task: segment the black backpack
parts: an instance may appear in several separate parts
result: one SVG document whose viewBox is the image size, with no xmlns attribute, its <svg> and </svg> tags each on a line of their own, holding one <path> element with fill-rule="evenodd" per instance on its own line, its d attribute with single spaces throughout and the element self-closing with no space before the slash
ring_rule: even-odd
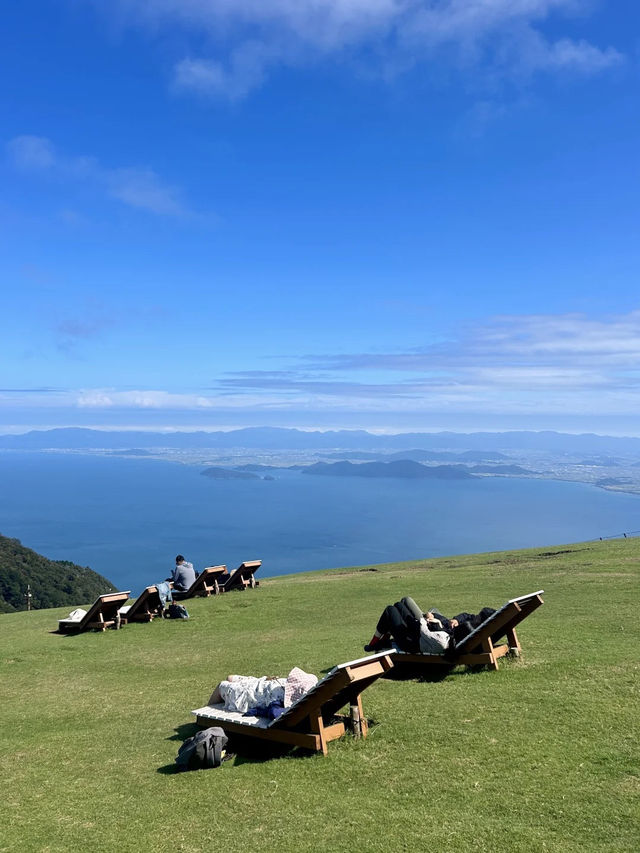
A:
<svg viewBox="0 0 640 853">
<path fill-rule="evenodd" d="M 221 727 L 211 727 L 197 733 L 183 742 L 175 760 L 179 771 L 205 769 L 218 767 L 222 762 L 222 753 L 226 746 L 228 739 Z"/>
<path fill-rule="evenodd" d="M 182 605 L 174 603 L 169 605 L 168 612 L 168 618 L 175 619 L 189 619 L 189 615 L 187 609 Z"/>
</svg>

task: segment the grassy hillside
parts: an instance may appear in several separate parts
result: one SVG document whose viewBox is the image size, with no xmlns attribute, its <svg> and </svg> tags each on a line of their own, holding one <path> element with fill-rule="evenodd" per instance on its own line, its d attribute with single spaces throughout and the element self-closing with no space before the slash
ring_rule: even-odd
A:
<svg viewBox="0 0 640 853">
<path fill-rule="evenodd" d="M 433 848 L 442 853 L 537 851 L 630 851 L 638 849 L 638 652 L 640 648 L 637 614 L 640 540 L 616 541 L 336 571 L 265 580 L 257 590 L 187 602 L 192 620 L 131 625 L 119 631 L 68 636 L 52 633 L 65 610 L 10 614 L 2 617 L 0 732 L 2 762 L 1 851 L 164 850 L 409 851 Z M 381 680 L 363 694 L 364 709 L 373 722 L 368 740 L 345 739 L 330 744 L 329 757 L 302 755 L 262 761 L 244 753 L 216 770 L 174 774 L 172 764 L 180 742 L 194 731 L 189 710 L 205 702 L 213 685 L 230 672 L 284 674 L 295 664 L 320 674 L 336 663 L 360 656 L 383 606 L 406 593 L 447 613 L 503 603 L 507 598 L 544 587 L 546 604 L 521 625 L 522 660 L 503 661 L 499 672 L 453 672 L 440 682 Z"/>
<path fill-rule="evenodd" d="M 32 594 L 32 607 L 39 609 L 63 606 L 75 606 L 79 600 L 95 599 L 99 595 L 116 589 L 111 583 L 102 576 L 87 567 L 82 567 L 66 560 L 50 560 L 25 546 L 18 540 L 0 535 L 0 613 L 27 609 L 25 595 L 29 586 Z"/>
</svg>

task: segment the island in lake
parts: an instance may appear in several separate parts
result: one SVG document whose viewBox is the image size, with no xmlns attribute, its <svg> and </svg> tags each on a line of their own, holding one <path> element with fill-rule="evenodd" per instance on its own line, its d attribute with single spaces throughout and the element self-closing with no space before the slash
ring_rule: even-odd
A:
<svg viewBox="0 0 640 853">
<path fill-rule="evenodd" d="M 389 462 L 368 462 L 357 464 L 347 461 L 332 463 L 319 462 L 301 469 L 302 474 L 313 475 L 336 476 L 353 476 L 374 478 L 431 479 L 472 479 L 473 477 L 466 469 L 459 466 L 451 465 L 428 466 L 407 459 Z"/>
<path fill-rule="evenodd" d="M 233 468 L 213 467 L 209 467 L 201 472 L 202 475 L 213 479 L 232 480 L 260 480 L 261 478 L 256 474 L 252 472 L 239 470 Z"/>
</svg>

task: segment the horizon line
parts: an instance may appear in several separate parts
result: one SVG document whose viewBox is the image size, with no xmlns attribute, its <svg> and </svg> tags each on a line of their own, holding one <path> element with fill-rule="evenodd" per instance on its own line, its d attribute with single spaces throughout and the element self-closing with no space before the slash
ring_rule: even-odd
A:
<svg viewBox="0 0 640 853">
<path fill-rule="evenodd" d="M 492 435 L 511 434 L 538 434 L 552 433 L 560 435 L 577 436 L 592 435 L 605 438 L 618 438 L 639 439 L 640 435 L 625 433 L 616 433 L 554 429 L 483 429 L 459 430 L 448 428 L 414 430 L 393 430 L 376 428 L 310 427 L 267 426 L 263 424 L 255 426 L 240 426 L 211 428 L 199 427 L 160 427 L 153 429 L 137 426 L 60 426 L 32 427 L 6 432 L 0 432 L 0 437 L 19 436 L 34 433 L 43 433 L 68 430 L 110 433 L 120 433 L 135 432 L 162 435 L 185 435 L 202 433 L 209 434 L 241 432 L 251 430 L 278 430 L 311 434 L 347 433 L 366 433 L 373 436 L 428 435 L 450 434 L 457 435 L 469 435 L 488 434 Z"/>
</svg>

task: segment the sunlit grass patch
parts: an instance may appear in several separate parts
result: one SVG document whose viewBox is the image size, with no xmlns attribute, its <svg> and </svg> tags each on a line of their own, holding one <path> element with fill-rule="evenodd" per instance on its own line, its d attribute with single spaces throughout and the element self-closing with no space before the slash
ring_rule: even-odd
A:
<svg viewBox="0 0 640 853">
<path fill-rule="evenodd" d="M 636 619 L 640 542 L 628 540 L 377 566 L 375 572 L 352 569 L 264 580 L 257 590 L 186 602 L 192 619 L 130 625 L 122 630 L 68 637 L 52 633 L 63 611 L 38 611 L 0 616 L 1 650 L 0 758 L 3 784 L 1 850 L 75 851 L 96 845 L 108 850 L 245 850 L 408 851 L 435 844 L 443 853 L 534 851 L 633 851 L 638 841 L 638 627 Z M 331 744 L 328 757 L 292 754 L 270 759 L 248 748 L 217 770 L 180 774 L 171 772 L 179 744 L 193 729 L 191 710 L 205 702 L 214 684 L 230 672 L 284 674 L 295 664 L 320 675 L 334 664 L 362 655 L 383 606 L 405 594 L 448 613 L 492 604 L 544 587 L 546 604 L 521 624 L 522 659 L 501 661 L 499 672 L 471 672 L 458 667 L 439 681 L 381 680 L 363 694 L 364 709 L 373 724 L 365 742 L 348 737 Z"/>
</svg>

